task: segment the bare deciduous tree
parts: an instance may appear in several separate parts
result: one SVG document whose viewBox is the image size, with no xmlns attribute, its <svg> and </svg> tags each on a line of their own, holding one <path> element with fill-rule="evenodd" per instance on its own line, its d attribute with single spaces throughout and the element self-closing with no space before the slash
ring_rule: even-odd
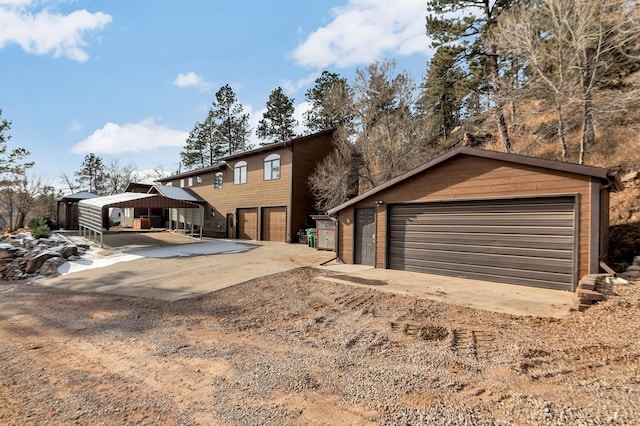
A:
<svg viewBox="0 0 640 426">
<path fill-rule="evenodd" d="M 595 104 L 594 92 L 621 56 L 628 55 L 630 48 L 637 50 L 640 39 L 640 17 L 638 7 L 634 1 L 615 0 L 539 0 L 535 2 L 519 5 L 503 16 L 493 34 L 493 41 L 499 49 L 525 61 L 535 78 L 529 82 L 530 86 L 543 85 L 553 96 L 558 122 L 558 136 L 561 146 L 563 160 L 568 161 L 568 152 L 565 137 L 565 110 L 572 104 L 580 104 L 581 132 L 578 163 L 584 163 L 586 151 L 595 143 L 595 131 L 596 111 L 604 111 Z"/>
<path fill-rule="evenodd" d="M 358 129 L 356 148 L 362 159 L 361 176 L 363 180 L 361 190 L 378 185 L 410 169 L 424 158 L 421 150 L 423 141 L 417 138 L 416 128 L 417 122 L 411 111 L 414 101 L 414 84 L 406 72 L 395 73 L 395 63 L 391 61 L 374 62 L 365 69 L 358 69 L 353 87 L 355 94 L 354 112 Z"/>
<path fill-rule="evenodd" d="M 316 201 L 315 206 L 318 211 L 325 212 L 358 194 L 358 170 L 360 162 L 354 146 L 348 139 L 348 136 L 344 129 L 339 129 L 334 135 L 336 147 L 332 153 L 326 157 L 317 165 L 314 173 L 309 179 L 309 185 L 312 193 Z"/>
<path fill-rule="evenodd" d="M 122 193 L 130 183 L 136 181 L 136 168 L 134 164 L 129 164 L 122 167 L 119 164 L 117 160 L 114 160 L 106 166 L 104 176 L 105 181 L 103 186 L 107 195 Z"/>
</svg>

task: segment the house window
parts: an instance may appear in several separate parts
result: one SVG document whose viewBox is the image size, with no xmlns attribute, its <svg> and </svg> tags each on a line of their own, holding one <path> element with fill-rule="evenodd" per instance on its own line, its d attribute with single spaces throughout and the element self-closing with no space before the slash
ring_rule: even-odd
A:
<svg viewBox="0 0 640 426">
<path fill-rule="evenodd" d="M 193 186 L 193 179 L 194 178 L 190 177 L 188 179 L 188 185 L 189 187 Z"/>
<path fill-rule="evenodd" d="M 271 154 L 265 158 L 264 163 L 264 180 L 272 180 L 280 178 L 280 155 L 276 154 Z"/>
<path fill-rule="evenodd" d="M 217 172 L 214 177 L 214 189 L 222 189 L 223 187 L 223 173 L 221 172 Z"/>
<path fill-rule="evenodd" d="M 185 184 L 185 180 L 184 179 L 180 179 L 180 187 L 183 188 L 184 188 Z"/>
<path fill-rule="evenodd" d="M 167 181 L 166 186 L 172 187 L 173 186 L 173 182 L 168 182 Z"/>
<path fill-rule="evenodd" d="M 239 161 L 234 167 L 234 184 L 246 184 L 247 180 L 247 165 L 246 161 Z"/>
<path fill-rule="evenodd" d="M 202 178 L 201 176 L 197 176 L 196 178 L 196 182 L 197 184 L 201 184 L 202 182 Z"/>
</svg>

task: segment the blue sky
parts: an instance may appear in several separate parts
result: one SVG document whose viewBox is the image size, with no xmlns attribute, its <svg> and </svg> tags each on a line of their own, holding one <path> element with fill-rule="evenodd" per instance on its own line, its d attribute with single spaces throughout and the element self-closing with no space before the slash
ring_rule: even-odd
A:
<svg viewBox="0 0 640 426">
<path fill-rule="evenodd" d="M 424 27 L 426 13 L 424 0 L 252 0 L 110 0 L 0 0 L 0 105 L 2 117 L 12 121 L 10 148 L 23 147 L 31 151 L 35 176 L 57 186 L 62 173 L 72 176 L 88 153 L 95 153 L 107 163 L 117 160 L 120 165 L 134 164 L 140 171 L 161 168 L 168 172 L 177 169 L 183 144 L 195 122 L 204 118 L 217 90 L 224 84 L 230 84 L 251 118 L 253 129 L 261 117 L 270 92 L 280 85 L 295 100 L 297 116 L 305 112 L 304 93 L 324 69 L 336 72 L 352 81 L 356 67 L 365 67 L 377 59 L 395 59 L 399 70 L 406 70 L 418 83 L 425 72 L 430 50 Z"/>
</svg>

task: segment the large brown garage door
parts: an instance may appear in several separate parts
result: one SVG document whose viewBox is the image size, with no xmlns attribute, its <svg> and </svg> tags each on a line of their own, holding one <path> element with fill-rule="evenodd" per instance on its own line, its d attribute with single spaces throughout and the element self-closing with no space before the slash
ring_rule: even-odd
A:
<svg viewBox="0 0 640 426">
<path fill-rule="evenodd" d="M 267 241 L 271 241 L 286 242 L 286 207 L 266 207 L 262 209 L 262 240 Z"/>
<path fill-rule="evenodd" d="M 238 209 L 238 239 L 258 240 L 258 217 L 257 208 L 246 208 L 242 209 Z"/>
<path fill-rule="evenodd" d="M 490 281 L 566 290 L 572 290 L 574 263 L 575 218 L 573 197 L 544 198 L 476 201 L 459 201 L 390 206 L 389 257 L 389 267 L 393 269 L 469 278 Z"/>
</svg>

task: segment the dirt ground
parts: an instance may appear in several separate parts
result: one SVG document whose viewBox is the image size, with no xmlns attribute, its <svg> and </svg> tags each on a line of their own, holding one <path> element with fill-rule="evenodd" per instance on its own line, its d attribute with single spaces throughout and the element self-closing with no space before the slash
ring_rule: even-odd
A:
<svg viewBox="0 0 640 426">
<path fill-rule="evenodd" d="M 367 424 L 571 425 L 640 424 L 640 298 L 637 284 L 604 288 L 609 300 L 562 320 L 498 314 L 338 284 L 316 282 L 313 277 L 331 272 L 303 268 L 250 281 L 196 298 L 171 302 L 98 293 L 85 293 L 25 283 L 0 283 L 0 424 L 205 425 L 270 424 L 274 425 Z"/>
</svg>

